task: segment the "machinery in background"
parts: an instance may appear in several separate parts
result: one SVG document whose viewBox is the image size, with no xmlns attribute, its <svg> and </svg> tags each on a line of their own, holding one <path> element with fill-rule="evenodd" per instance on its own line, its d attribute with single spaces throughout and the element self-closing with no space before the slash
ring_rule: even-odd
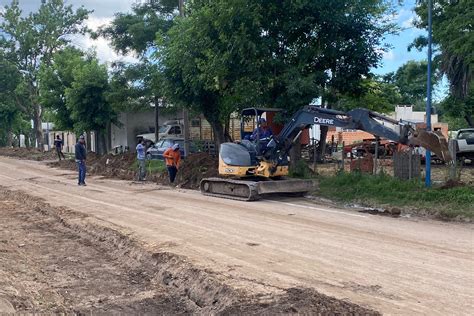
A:
<svg viewBox="0 0 474 316">
<path fill-rule="evenodd" d="M 241 134 L 242 140 L 238 143 L 225 143 L 221 145 L 219 156 L 219 173 L 222 178 L 209 178 L 201 180 L 200 189 L 203 194 L 213 196 L 250 201 L 259 199 L 263 194 L 278 193 L 305 193 L 312 189 L 312 180 L 285 179 L 289 172 L 289 152 L 294 142 L 298 140 L 304 130 L 315 124 L 362 130 L 377 136 L 402 144 L 420 146 L 430 150 L 446 162 L 451 160 L 446 139 L 440 132 L 431 132 L 423 130 L 418 130 L 409 122 L 398 121 L 369 110 L 360 108 L 345 112 L 338 111 L 312 106 L 306 106 L 297 112 L 281 130 L 278 134 L 267 139 L 261 139 L 257 134 L 256 141 L 248 141 L 249 130 L 245 127 L 249 115 L 253 115 L 256 122 L 260 122 L 263 115 L 272 116 L 281 110 L 277 109 L 251 108 L 243 110 L 241 122 Z M 393 129 L 386 125 L 395 125 Z"/>
</svg>

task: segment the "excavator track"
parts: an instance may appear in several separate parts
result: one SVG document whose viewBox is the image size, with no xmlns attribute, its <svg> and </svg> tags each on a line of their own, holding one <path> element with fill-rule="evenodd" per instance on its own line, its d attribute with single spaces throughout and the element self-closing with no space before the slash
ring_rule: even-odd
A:
<svg viewBox="0 0 474 316">
<path fill-rule="evenodd" d="M 207 178 L 200 181 L 200 190 L 203 195 L 218 197 L 237 200 L 246 201 L 254 201 L 259 199 L 260 197 L 258 193 L 257 182 L 249 181 L 228 179 L 218 178 Z"/>
<path fill-rule="evenodd" d="M 263 194 L 288 193 L 305 193 L 309 191 L 313 188 L 313 182 L 310 180 L 300 180 L 296 179 L 280 180 L 257 181 L 241 180 L 218 178 L 206 178 L 201 181 L 200 186 L 201 193 L 204 195 L 243 201 L 254 201 L 260 199 Z"/>
</svg>

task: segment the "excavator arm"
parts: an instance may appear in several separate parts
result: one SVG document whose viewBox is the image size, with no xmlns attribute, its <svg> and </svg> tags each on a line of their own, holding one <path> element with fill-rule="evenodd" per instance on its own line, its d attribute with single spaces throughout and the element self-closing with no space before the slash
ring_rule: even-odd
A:
<svg viewBox="0 0 474 316">
<path fill-rule="evenodd" d="M 408 122 L 397 121 L 393 119 L 367 109 L 359 108 L 346 112 L 337 111 L 313 106 L 307 106 L 297 112 L 292 118 L 288 124 L 286 124 L 280 134 L 275 137 L 268 143 L 265 155 L 265 159 L 275 161 L 279 160 L 286 156 L 295 140 L 296 141 L 303 130 L 315 124 L 320 125 L 362 130 L 379 137 L 385 138 L 406 145 L 416 145 L 421 146 L 433 152 L 440 158 L 447 162 L 452 160 L 448 148 L 446 139 L 438 133 L 427 131 L 417 130 Z M 399 128 L 394 129 L 384 124 L 397 126 Z"/>
</svg>

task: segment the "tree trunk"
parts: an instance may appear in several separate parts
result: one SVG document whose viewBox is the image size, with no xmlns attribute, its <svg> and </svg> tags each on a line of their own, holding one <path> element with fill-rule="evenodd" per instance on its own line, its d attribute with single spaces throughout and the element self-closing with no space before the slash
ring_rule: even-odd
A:
<svg viewBox="0 0 474 316">
<path fill-rule="evenodd" d="M 13 144 L 13 134 L 10 128 L 7 132 L 7 147 L 14 147 Z"/>
<path fill-rule="evenodd" d="M 470 127 L 474 127 L 474 120 L 472 116 L 468 115 L 466 115 L 465 118 L 469 126 Z"/>
<path fill-rule="evenodd" d="M 301 144 L 300 140 L 301 136 L 297 138 L 290 150 L 290 168 L 294 168 L 298 165 L 297 164 L 301 159 Z"/>
<path fill-rule="evenodd" d="M 316 160 L 318 163 L 322 163 L 324 160 L 325 153 L 326 151 L 326 139 L 328 131 L 328 126 L 320 126 L 320 139 L 316 152 Z"/>
<path fill-rule="evenodd" d="M 109 122 L 106 124 L 105 135 L 105 153 L 108 153 L 111 149 L 111 122 Z"/>
<path fill-rule="evenodd" d="M 154 97 L 155 113 L 155 123 L 154 121 L 155 129 L 155 144 L 159 139 L 159 100 L 158 96 L 156 96 Z"/>
<path fill-rule="evenodd" d="M 224 135 L 226 143 L 227 142 L 233 142 L 232 136 L 230 134 L 230 122 L 231 120 L 229 115 L 226 119 L 225 126 Z"/>
<path fill-rule="evenodd" d="M 222 125 L 219 121 L 209 121 L 210 124 L 213 130 L 215 140 L 217 148 L 220 148 L 220 145 L 226 141 L 225 138 L 224 129 Z"/>
<path fill-rule="evenodd" d="M 91 132 L 86 132 L 85 139 L 86 137 L 86 149 L 88 152 L 92 151 L 92 137 Z M 97 135 L 95 132 L 95 151 L 97 151 Z M 77 139 L 79 138 L 79 135 L 78 134 Z"/>
<path fill-rule="evenodd" d="M 33 126 L 34 134 L 36 139 L 37 147 L 38 148 L 42 151 L 44 150 L 43 133 L 42 126 L 41 107 L 40 105 L 36 105 L 34 110 L 33 119 Z"/>
<path fill-rule="evenodd" d="M 106 138 L 107 136 L 106 129 L 98 131 L 96 131 L 96 151 L 98 155 L 105 155 L 107 152 L 107 142 Z"/>
</svg>

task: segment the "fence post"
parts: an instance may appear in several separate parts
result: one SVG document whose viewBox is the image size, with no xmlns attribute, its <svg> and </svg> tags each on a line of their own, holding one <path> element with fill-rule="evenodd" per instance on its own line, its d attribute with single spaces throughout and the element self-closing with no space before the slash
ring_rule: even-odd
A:
<svg viewBox="0 0 474 316">
<path fill-rule="evenodd" d="M 453 139 L 450 139 L 448 144 L 448 148 L 450 153 L 453 160 L 449 163 L 449 179 L 451 180 L 455 180 L 456 178 L 456 173 L 457 159 L 456 155 L 457 151 L 457 140 Z"/>
<path fill-rule="evenodd" d="M 378 136 L 376 137 L 375 150 L 374 167 L 373 174 L 376 175 L 377 175 L 378 164 L 378 160 L 379 142 L 380 138 Z"/>
<path fill-rule="evenodd" d="M 408 152 L 409 158 L 408 166 L 409 170 L 408 175 L 408 179 L 410 180 L 412 179 L 412 175 L 413 159 L 413 150 L 410 146 L 409 154 Z"/>
</svg>

